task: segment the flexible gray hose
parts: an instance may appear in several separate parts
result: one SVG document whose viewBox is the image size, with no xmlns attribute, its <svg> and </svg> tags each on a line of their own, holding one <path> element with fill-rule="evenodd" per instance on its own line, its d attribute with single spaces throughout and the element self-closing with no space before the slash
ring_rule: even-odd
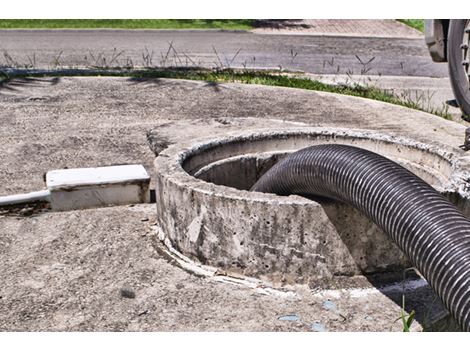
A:
<svg viewBox="0 0 470 352">
<path fill-rule="evenodd" d="M 283 195 L 296 194 L 310 196 L 322 196 L 345 202 L 359 209 L 380 227 L 406 254 L 444 303 L 452 315 L 465 331 L 470 331 L 470 223 L 458 209 L 423 180 L 393 161 L 372 152 L 355 147 L 335 144 L 309 147 L 296 152 L 283 159 L 265 173 L 251 189 L 255 191 Z"/>
</svg>

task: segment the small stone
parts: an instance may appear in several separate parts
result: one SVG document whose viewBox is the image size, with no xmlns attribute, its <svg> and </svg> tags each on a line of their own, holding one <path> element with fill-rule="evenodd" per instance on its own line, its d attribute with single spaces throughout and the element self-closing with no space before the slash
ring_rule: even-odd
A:
<svg viewBox="0 0 470 352">
<path fill-rule="evenodd" d="M 34 208 L 30 207 L 26 207 L 28 208 L 24 208 L 19 211 L 19 214 L 23 216 L 29 216 L 33 214 Z"/>
<path fill-rule="evenodd" d="M 220 117 L 222 118 L 217 118 L 214 120 L 223 125 L 227 125 L 231 124 L 230 118 L 226 117 Z"/>
<path fill-rule="evenodd" d="M 149 312 L 149 310 L 145 310 L 143 311 L 139 313 L 138 312 L 138 316 L 142 316 L 148 314 Z"/>
<path fill-rule="evenodd" d="M 146 222 L 149 221 L 149 218 L 146 217 L 141 219 L 142 222 Z"/>
<path fill-rule="evenodd" d="M 328 300 L 327 300 L 323 302 L 323 306 L 326 310 L 337 311 L 337 307 L 336 306 L 332 301 Z"/>
<path fill-rule="evenodd" d="M 136 295 L 134 291 L 130 288 L 124 287 L 120 289 L 120 293 L 122 297 L 129 298 L 133 299 L 134 297 L 135 299 Z"/>
<path fill-rule="evenodd" d="M 319 332 L 326 332 L 327 330 L 324 325 L 318 322 L 314 322 L 311 326 L 312 331 Z"/>
<path fill-rule="evenodd" d="M 277 319 L 279 320 L 284 321 L 298 321 L 299 319 L 299 317 L 297 315 L 293 314 L 289 315 L 281 316 Z"/>
</svg>

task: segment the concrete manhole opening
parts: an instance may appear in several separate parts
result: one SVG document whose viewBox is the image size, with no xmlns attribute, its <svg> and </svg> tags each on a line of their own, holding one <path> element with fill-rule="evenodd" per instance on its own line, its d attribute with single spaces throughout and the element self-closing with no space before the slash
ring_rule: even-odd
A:
<svg viewBox="0 0 470 352">
<path fill-rule="evenodd" d="M 179 252 L 204 264 L 216 267 L 228 273 L 253 277 L 268 281 L 277 286 L 299 283 L 328 285 L 329 279 L 364 274 L 399 273 L 410 264 L 397 246 L 372 222 L 352 207 L 338 202 L 322 199 L 309 199 L 298 196 L 285 197 L 249 191 L 252 185 L 280 159 L 292 152 L 308 146 L 332 143 L 351 145 L 370 150 L 396 161 L 425 180 L 438 190 L 447 193 L 453 193 L 455 168 L 458 151 L 450 151 L 412 141 L 373 132 L 315 128 L 305 128 L 300 130 L 248 132 L 207 141 L 191 142 L 175 145 L 162 152 L 156 159 L 157 214 L 160 234 Z"/>
</svg>

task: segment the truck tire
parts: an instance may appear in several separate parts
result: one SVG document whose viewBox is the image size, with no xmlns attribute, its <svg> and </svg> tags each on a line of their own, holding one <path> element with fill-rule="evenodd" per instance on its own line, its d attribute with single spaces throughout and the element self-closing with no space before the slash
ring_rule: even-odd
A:
<svg viewBox="0 0 470 352">
<path fill-rule="evenodd" d="M 470 119 L 470 90 L 469 77 L 470 35 L 470 20 L 466 19 L 456 19 L 450 21 L 448 37 L 447 50 L 450 80 L 454 95 L 466 120 Z"/>
</svg>

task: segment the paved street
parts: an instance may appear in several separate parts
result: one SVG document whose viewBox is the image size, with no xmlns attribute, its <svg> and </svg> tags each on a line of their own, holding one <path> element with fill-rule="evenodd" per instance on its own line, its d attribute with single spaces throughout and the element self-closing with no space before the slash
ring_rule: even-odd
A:
<svg viewBox="0 0 470 352">
<path fill-rule="evenodd" d="M 428 53 L 423 37 L 414 39 L 345 37 L 274 34 L 258 34 L 247 32 L 222 31 L 120 30 L 1 30 L 0 35 L 0 65 L 14 64 L 19 65 L 32 64 L 37 67 L 100 65 L 170 65 L 187 66 L 198 65 L 214 67 L 221 66 L 285 68 L 320 74 L 359 74 L 399 76 L 447 77 L 447 65 L 433 63 Z M 172 41 L 174 50 L 169 47 Z"/>
</svg>

